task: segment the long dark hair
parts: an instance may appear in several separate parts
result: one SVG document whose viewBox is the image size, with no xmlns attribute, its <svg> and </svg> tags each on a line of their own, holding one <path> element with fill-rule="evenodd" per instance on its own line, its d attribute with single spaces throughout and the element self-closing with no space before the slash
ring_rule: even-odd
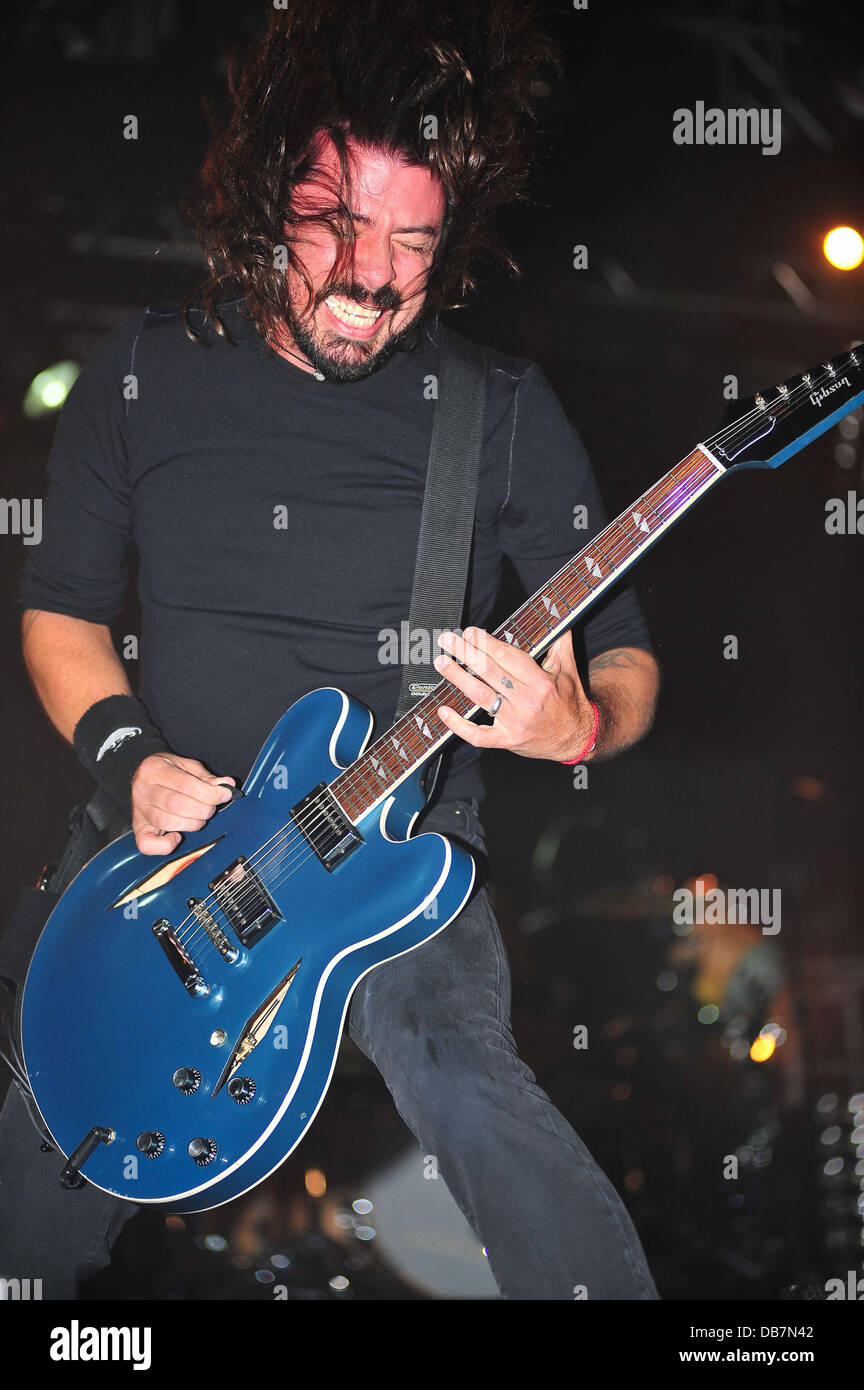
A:
<svg viewBox="0 0 864 1390">
<path fill-rule="evenodd" d="M 286 0 L 284 8 L 274 9 L 265 35 L 250 51 L 237 77 L 230 75 L 231 116 L 215 133 L 195 190 L 184 206 L 206 258 L 208 278 L 183 301 L 188 333 L 196 337 L 187 312 L 194 305 L 223 333 L 218 304 L 243 295 L 258 331 L 266 338 L 277 337 L 288 313 L 286 263 L 307 279 L 284 227 L 302 221 L 288 207 L 294 185 L 316 174 L 315 137 L 324 132 L 336 145 L 341 173 L 340 186 L 332 189 L 332 206 L 312 219 L 330 225 L 343 247 L 327 283 L 337 284 L 350 260 L 354 229 L 347 202 L 350 176 L 346 136 L 364 145 L 393 150 L 411 164 L 428 167 L 440 180 L 445 200 L 444 232 L 429 275 L 426 304 L 432 310 L 460 305 L 475 284 L 477 257 L 485 251 L 516 267 L 498 240 L 493 225 L 498 208 L 522 196 L 528 173 L 531 83 L 543 63 L 557 65 L 556 47 L 538 26 L 534 0 Z"/>
</svg>

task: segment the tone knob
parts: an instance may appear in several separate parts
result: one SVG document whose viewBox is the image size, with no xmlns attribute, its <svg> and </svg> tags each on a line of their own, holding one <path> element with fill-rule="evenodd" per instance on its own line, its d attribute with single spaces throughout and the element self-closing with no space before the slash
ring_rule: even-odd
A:
<svg viewBox="0 0 864 1390">
<path fill-rule="evenodd" d="M 196 1092 L 200 1085 L 201 1079 L 201 1072 L 196 1067 L 181 1067 L 174 1072 L 172 1080 L 175 1087 L 184 1095 L 190 1095 Z"/>
<path fill-rule="evenodd" d="M 157 1130 L 155 1131 L 145 1131 L 138 1134 L 136 1141 L 136 1148 L 148 1158 L 155 1159 L 163 1152 L 165 1145 L 165 1137 L 163 1133 Z"/>
<path fill-rule="evenodd" d="M 244 1105 L 250 1102 L 257 1090 L 256 1082 L 252 1077 L 242 1076 L 236 1076 L 229 1081 L 226 1088 L 232 1099 L 239 1105 Z"/>
<path fill-rule="evenodd" d="M 203 1137 L 196 1137 L 188 1144 L 187 1151 L 198 1166 L 206 1166 L 214 1160 L 218 1149 L 216 1141 L 211 1138 Z"/>
</svg>

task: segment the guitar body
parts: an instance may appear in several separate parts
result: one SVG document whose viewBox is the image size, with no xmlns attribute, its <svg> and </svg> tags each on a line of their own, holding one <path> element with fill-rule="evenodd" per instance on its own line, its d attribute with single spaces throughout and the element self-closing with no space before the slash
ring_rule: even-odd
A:
<svg viewBox="0 0 864 1390">
<path fill-rule="evenodd" d="M 372 724 L 369 710 L 337 689 L 315 690 L 292 706 L 275 727 L 237 798 L 164 859 L 140 854 L 130 832 L 103 849 L 72 882 L 47 922 L 28 971 L 22 1004 L 22 1042 L 30 1084 L 47 1129 L 69 1157 L 94 1125 L 114 1132 L 81 1166 L 88 1181 L 122 1198 L 181 1211 L 200 1211 L 227 1201 L 260 1182 L 292 1152 L 312 1122 L 330 1083 L 349 999 L 359 979 L 375 965 L 422 945 L 457 915 L 471 893 L 475 871 L 472 856 L 437 833 L 405 838 L 424 803 L 419 769 L 356 825 L 363 842 L 329 869 L 289 814 L 314 787 L 333 782 L 363 751 Z M 260 922 L 234 933 L 225 914 L 213 911 L 210 934 L 190 912 L 189 899 L 214 902 L 213 880 L 242 857 L 251 862 L 266 893 L 267 906 L 243 869 L 234 885 L 235 902 Z M 152 930 L 159 921 L 167 925 L 169 951 Z M 229 1068 L 245 1037 L 253 1045 Z"/>
</svg>

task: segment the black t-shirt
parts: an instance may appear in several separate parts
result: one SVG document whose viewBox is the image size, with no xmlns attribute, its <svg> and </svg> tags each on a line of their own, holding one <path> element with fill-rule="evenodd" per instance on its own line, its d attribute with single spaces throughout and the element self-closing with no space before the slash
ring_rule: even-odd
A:
<svg viewBox="0 0 864 1390">
<path fill-rule="evenodd" d="M 439 371 L 438 325 L 429 318 L 413 351 L 400 352 L 369 378 L 342 386 L 319 381 L 267 347 L 236 302 L 223 310 L 233 344 L 208 331 L 205 345 L 189 341 L 176 312 L 144 311 L 108 339 L 86 364 L 62 409 L 50 460 L 41 545 L 29 549 L 20 591 L 20 605 L 112 625 L 123 607 L 131 545 L 138 551 L 141 611 L 139 695 L 175 753 L 199 759 L 215 773 L 245 777 L 271 728 L 291 703 L 314 687 L 335 684 L 373 709 L 377 737 L 394 719 L 402 671 L 393 637 L 408 618 L 434 407 L 430 381 Z M 588 458 L 538 366 L 490 350 L 488 396 L 466 621 L 483 627 L 497 597 L 503 555 L 509 556 L 528 594 L 536 590 L 608 522 Z M 633 589 L 618 587 L 582 625 L 588 658 L 618 645 L 651 646 Z M 476 749 L 457 739 L 440 773 L 447 797 L 483 796 Z M 588 529 L 573 528 L 580 506 L 587 507 Z"/>
</svg>

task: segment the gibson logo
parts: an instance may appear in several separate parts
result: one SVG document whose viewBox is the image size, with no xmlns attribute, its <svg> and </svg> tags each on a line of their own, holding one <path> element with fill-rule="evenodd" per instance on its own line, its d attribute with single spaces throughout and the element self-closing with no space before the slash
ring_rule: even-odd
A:
<svg viewBox="0 0 864 1390">
<path fill-rule="evenodd" d="M 845 376 L 838 379 L 831 385 L 810 393 L 809 400 L 816 406 L 820 406 L 827 397 L 842 385 L 850 386 L 849 378 Z"/>
</svg>

